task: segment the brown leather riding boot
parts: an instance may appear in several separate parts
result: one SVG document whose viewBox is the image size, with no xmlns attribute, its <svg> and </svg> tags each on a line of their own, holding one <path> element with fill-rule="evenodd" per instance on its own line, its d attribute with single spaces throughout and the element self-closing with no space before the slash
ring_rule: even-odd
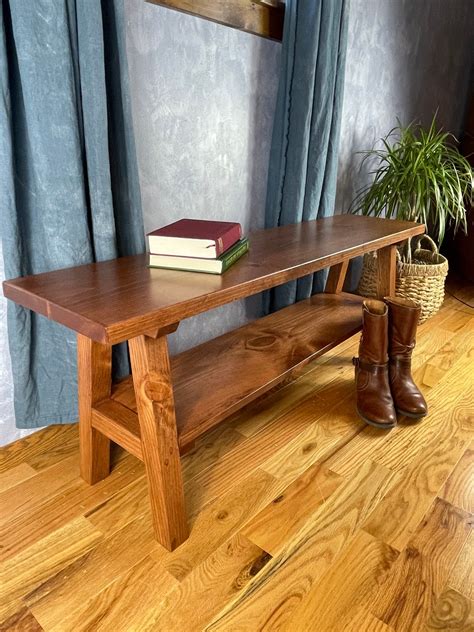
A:
<svg viewBox="0 0 474 632">
<path fill-rule="evenodd" d="M 354 359 L 357 394 L 357 411 L 359 415 L 366 423 L 379 428 L 393 428 L 396 424 L 397 418 L 390 390 L 388 370 L 388 308 L 382 301 L 374 300 L 365 300 L 363 304 L 363 328 L 359 348 L 359 357 Z"/>
<path fill-rule="evenodd" d="M 389 373 L 390 385 L 395 408 L 401 414 L 413 418 L 421 418 L 427 414 L 427 405 L 423 396 L 413 380 L 411 372 L 411 357 L 416 341 L 416 333 L 420 312 L 420 304 L 410 299 L 395 297 L 384 298 L 389 310 Z"/>
</svg>

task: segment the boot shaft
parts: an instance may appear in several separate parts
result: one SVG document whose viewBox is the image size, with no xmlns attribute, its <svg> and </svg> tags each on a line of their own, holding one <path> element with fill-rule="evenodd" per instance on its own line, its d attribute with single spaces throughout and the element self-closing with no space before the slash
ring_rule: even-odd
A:
<svg viewBox="0 0 474 632">
<path fill-rule="evenodd" d="M 363 323 L 362 334 L 359 347 L 359 358 L 363 361 L 372 364 L 385 364 L 388 360 L 388 308 L 382 301 L 374 300 L 365 300 L 363 303 Z"/>
<path fill-rule="evenodd" d="M 391 358 L 398 356 L 404 356 L 409 358 L 416 342 L 416 333 L 421 309 L 418 303 L 412 300 L 399 297 L 388 297 L 384 299 L 388 307 L 389 321 L 389 354 Z"/>
<path fill-rule="evenodd" d="M 418 303 L 409 299 L 389 297 L 385 299 L 389 313 L 389 369 L 390 385 L 395 407 L 400 413 L 413 418 L 419 418 L 427 415 L 427 404 L 422 394 L 414 382 L 411 371 L 411 357 L 416 341 L 416 332 L 421 309 Z"/>
<path fill-rule="evenodd" d="M 367 423 L 376 427 L 388 429 L 396 426 L 396 414 L 390 390 L 388 370 L 388 308 L 382 301 L 374 300 L 366 300 L 363 304 L 363 324 L 362 335 L 359 347 L 359 358 L 354 358 L 357 398 L 357 410 L 361 418 Z"/>
</svg>

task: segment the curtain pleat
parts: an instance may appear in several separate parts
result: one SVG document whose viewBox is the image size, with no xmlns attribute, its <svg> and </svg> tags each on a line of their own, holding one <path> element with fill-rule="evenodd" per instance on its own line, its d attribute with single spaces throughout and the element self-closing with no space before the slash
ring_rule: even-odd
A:
<svg viewBox="0 0 474 632">
<path fill-rule="evenodd" d="M 143 252 L 145 247 L 138 177 L 131 117 L 125 46 L 123 0 L 104 0 L 92 3 L 79 0 L 38 1 L 4 0 L 0 8 L 0 76 L 2 100 L 0 104 L 0 131 L 3 147 L 0 156 L 0 179 L 1 233 L 6 279 Z M 8 308 L 8 332 L 14 383 L 16 424 L 22 428 L 74 421 L 77 417 L 76 343 L 74 332 L 10 302 Z M 128 365 L 125 349 L 117 349 L 114 354 L 117 371 L 122 374 Z"/>
<path fill-rule="evenodd" d="M 281 70 L 270 157 L 266 207 L 266 226 L 270 227 L 290 224 L 333 215 L 336 193 L 337 160 L 343 92 L 345 59 L 347 43 L 347 11 L 345 0 L 287 0 L 286 7 Z M 266 296 L 266 311 L 274 311 L 324 289 L 326 272 L 322 271 L 272 289 Z"/>
</svg>

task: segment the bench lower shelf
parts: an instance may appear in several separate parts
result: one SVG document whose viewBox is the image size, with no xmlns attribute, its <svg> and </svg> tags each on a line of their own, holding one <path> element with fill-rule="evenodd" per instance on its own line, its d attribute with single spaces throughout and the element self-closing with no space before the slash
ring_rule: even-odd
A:
<svg viewBox="0 0 474 632">
<path fill-rule="evenodd" d="M 198 437 L 228 416 L 263 394 L 301 367 L 359 331 L 362 323 L 361 309 L 362 297 L 345 293 L 333 294 L 319 294 L 283 309 L 180 354 L 171 359 L 172 376 L 180 452 L 184 452 Z M 93 426 L 138 457 L 142 458 L 140 433 L 133 384 L 130 377 L 116 384 L 112 393 L 112 399 L 105 400 L 93 408 Z"/>
</svg>

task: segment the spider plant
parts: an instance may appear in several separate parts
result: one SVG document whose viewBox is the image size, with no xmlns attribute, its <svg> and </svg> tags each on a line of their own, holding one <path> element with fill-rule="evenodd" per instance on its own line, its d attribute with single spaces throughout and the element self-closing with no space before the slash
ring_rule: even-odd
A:
<svg viewBox="0 0 474 632">
<path fill-rule="evenodd" d="M 472 200 L 474 180 L 473 171 L 467 160 L 458 151 L 456 138 L 449 133 L 436 128 L 436 116 L 427 130 L 419 124 L 413 124 L 403 127 L 399 122 L 381 141 L 381 147 L 359 152 L 364 155 L 361 166 L 368 161 L 373 166 L 369 174 L 374 177 L 372 183 L 360 189 L 351 205 L 350 212 L 420 222 L 426 225 L 428 233 L 440 247 L 444 237 L 447 225 L 452 225 L 455 233 L 460 226 L 467 232 L 466 205 Z"/>
</svg>

